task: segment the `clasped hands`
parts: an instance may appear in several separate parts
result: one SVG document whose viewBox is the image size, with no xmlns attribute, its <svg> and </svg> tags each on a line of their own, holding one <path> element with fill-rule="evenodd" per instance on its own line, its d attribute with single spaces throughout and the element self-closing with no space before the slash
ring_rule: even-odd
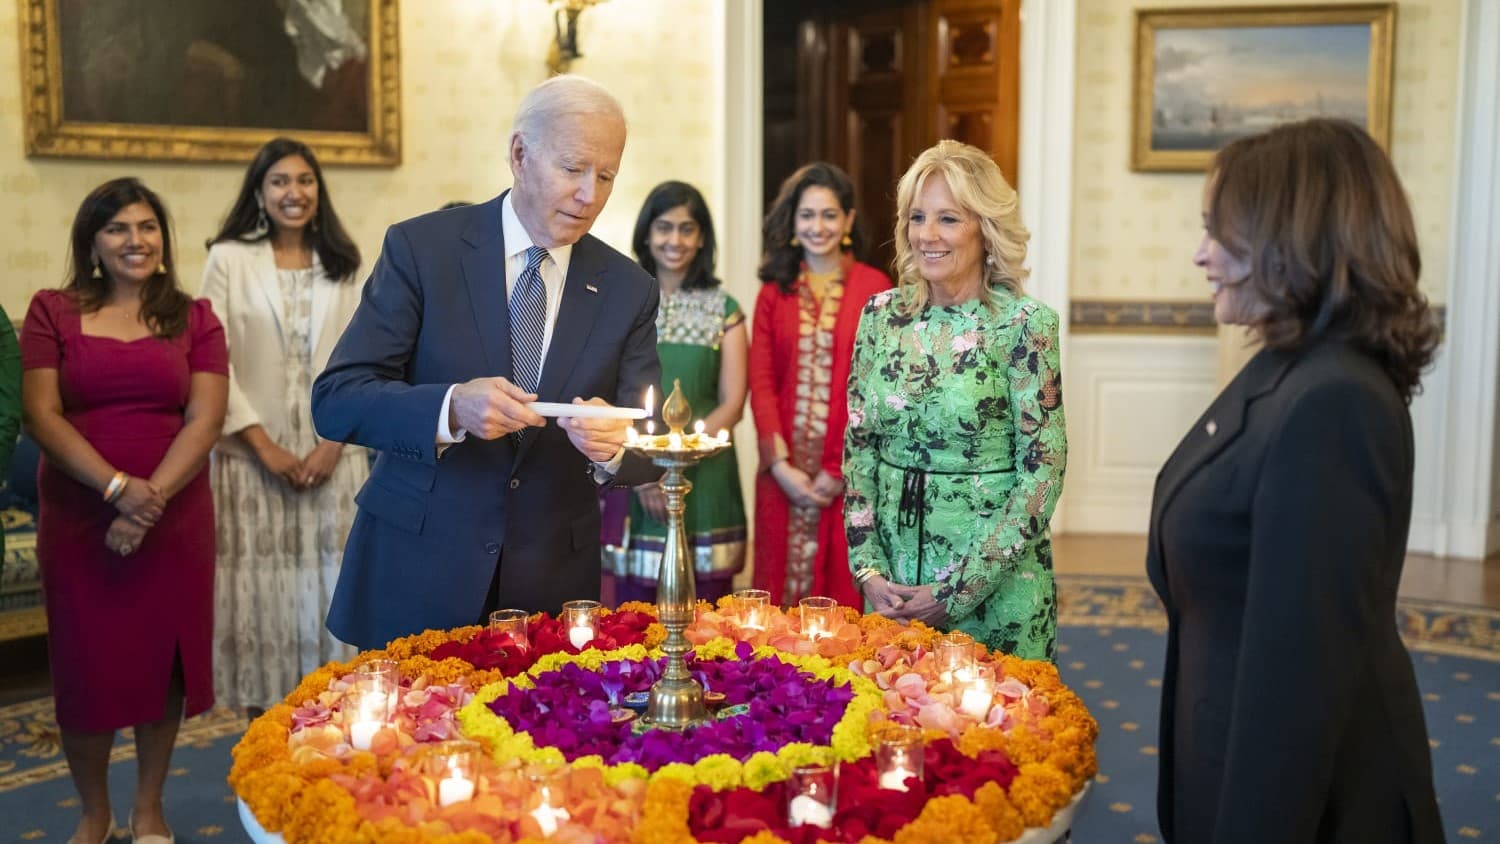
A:
<svg viewBox="0 0 1500 844">
<path fill-rule="evenodd" d="M 450 399 L 449 416 L 450 428 L 464 430 L 482 439 L 493 439 L 530 427 L 540 427 L 546 425 L 546 419 L 527 406 L 538 399 L 538 395 L 527 392 L 504 377 L 476 378 L 456 386 Z M 558 423 L 576 449 L 595 463 L 603 464 L 613 459 L 625 441 L 628 420 L 569 417 L 558 417 Z M 573 405 L 611 406 L 603 399 L 596 397 L 585 400 L 574 398 Z"/>
<path fill-rule="evenodd" d="M 879 615 L 896 620 L 918 620 L 930 625 L 940 625 L 947 622 L 948 614 L 945 605 L 934 597 L 934 588 L 932 584 L 910 586 L 894 583 L 877 574 L 867 579 L 861 588 L 862 593 Z"/>
<path fill-rule="evenodd" d="M 115 502 L 118 514 L 108 527 L 105 538 L 106 548 L 122 556 L 128 556 L 140 547 L 148 530 L 157 523 L 165 509 L 166 499 L 162 490 L 149 479 L 129 476 L 124 490 Z"/>
<path fill-rule="evenodd" d="M 343 444 L 332 441 L 321 441 L 304 457 L 300 459 L 292 452 L 269 440 L 266 445 L 257 452 L 257 457 L 267 471 L 281 478 L 294 489 L 305 490 L 320 486 L 328 480 L 337 464 Z"/>
<path fill-rule="evenodd" d="M 788 460 L 782 459 L 775 463 L 770 470 L 772 477 L 795 506 L 807 508 L 827 508 L 844 490 L 844 482 L 825 470 L 819 470 L 815 477 L 795 466 Z"/>
</svg>

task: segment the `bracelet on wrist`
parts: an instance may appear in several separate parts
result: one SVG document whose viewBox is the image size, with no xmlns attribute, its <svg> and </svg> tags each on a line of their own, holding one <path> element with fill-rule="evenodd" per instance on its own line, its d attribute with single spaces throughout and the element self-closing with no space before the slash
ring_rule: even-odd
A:
<svg viewBox="0 0 1500 844">
<path fill-rule="evenodd" d="M 128 475 L 122 471 L 117 471 L 113 476 L 103 492 L 103 498 L 106 503 L 115 503 L 124 493 L 128 480 Z"/>
<path fill-rule="evenodd" d="M 862 567 L 855 572 L 854 576 L 854 580 L 857 587 L 862 588 L 870 579 L 881 574 L 879 570 L 873 567 Z"/>
</svg>

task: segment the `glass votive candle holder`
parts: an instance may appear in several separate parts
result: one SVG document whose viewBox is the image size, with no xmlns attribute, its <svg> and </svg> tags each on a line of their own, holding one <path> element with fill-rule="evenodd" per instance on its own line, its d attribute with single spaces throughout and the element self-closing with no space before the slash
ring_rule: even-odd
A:
<svg viewBox="0 0 1500 844">
<path fill-rule="evenodd" d="M 345 733 L 351 746 L 356 750 L 370 750 L 375 734 L 388 725 L 393 712 L 394 694 L 390 687 L 382 680 L 357 678 L 345 692 L 341 708 L 341 714 Z"/>
<path fill-rule="evenodd" d="M 544 838 L 554 834 L 559 826 L 571 818 L 566 806 L 567 798 L 568 767 L 551 763 L 535 763 L 525 768 L 525 775 L 533 790 L 527 802 L 528 814 L 537 822 Z"/>
<path fill-rule="evenodd" d="M 742 589 L 734 593 L 735 605 L 741 627 L 748 630 L 764 631 L 769 621 L 770 599 L 770 591 L 759 589 Z"/>
<path fill-rule="evenodd" d="M 940 679 L 947 684 L 953 682 L 955 674 L 973 665 L 975 661 L 975 641 L 972 636 L 961 631 L 951 631 L 940 638 L 936 651 L 936 660 Z"/>
<path fill-rule="evenodd" d="M 576 648 L 581 650 L 595 638 L 599 624 L 602 606 L 599 601 L 587 600 L 575 600 L 566 602 L 562 605 L 561 620 L 567 628 L 570 643 Z"/>
<path fill-rule="evenodd" d="M 788 784 L 788 825 L 792 827 L 807 825 L 825 828 L 832 826 L 837 804 L 837 766 L 813 764 L 795 767 Z"/>
<path fill-rule="evenodd" d="M 967 715 L 981 721 L 986 719 L 993 702 L 996 685 L 994 668 L 987 664 L 978 663 L 971 666 L 963 672 L 965 676 L 959 680 L 956 687 L 958 695 L 958 709 Z"/>
<path fill-rule="evenodd" d="M 471 800 L 474 796 L 477 784 L 477 764 L 481 748 L 477 742 L 463 740 L 449 740 L 430 745 L 424 758 L 423 770 L 436 784 L 437 801 L 440 808 Z"/>
<path fill-rule="evenodd" d="M 489 629 L 493 634 L 509 634 L 516 647 L 524 650 L 529 649 L 528 624 L 528 612 L 518 609 L 501 609 L 493 611 L 490 615 Z"/>
<path fill-rule="evenodd" d="M 923 775 L 924 749 L 925 745 L 921 729 L 914 726 L 895 724 L 888 724 L 876 733 L 875 756 L 879 788 L 901 791 L 908 791 L 907 779 L 914 777 L 921 779 Z"/>
<path fill-rule="evenodd" d="M 804 598 L 799 601 L 802 634 L 808 639 L 815 640 L 832 636 L 834 632 L 838 609 L 837 601 L 828 597 L 813 596 Z"/>
</svg>

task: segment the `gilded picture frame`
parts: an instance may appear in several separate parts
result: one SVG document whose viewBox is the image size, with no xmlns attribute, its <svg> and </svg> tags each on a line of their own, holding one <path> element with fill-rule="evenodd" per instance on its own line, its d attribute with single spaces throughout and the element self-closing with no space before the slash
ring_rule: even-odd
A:
<svg viewBox="0 0 1500 844">
<path fill-rule="evenodd" d="M 1136 9 L 1131 166 L 1136 171 L 1202 171 L 1208 167 L 1216 150 L 1233 139 L 1282 123 L 1319 115 L 1347 118 L 1363 126 L 1382 147 L 1389 146 L 1396 3 L 1212 8 Z"/>
<path fill-rule="evenodd" d="M 401 162 L 401 119 L 397 0 L 116 0 L 106 5 L 88 0 L 19 0 L 25 154 L 38 157 L 191 162 L 244 162 L 270 138 L 289 134 L 315 147 L 324 164 L 395 166 Z"/>
</svg>

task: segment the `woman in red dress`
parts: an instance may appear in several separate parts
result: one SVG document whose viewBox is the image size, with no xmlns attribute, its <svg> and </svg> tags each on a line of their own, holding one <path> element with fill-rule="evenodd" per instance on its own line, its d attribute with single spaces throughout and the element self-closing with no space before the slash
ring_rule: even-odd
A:
<svg viewBox="0 0 1500 844">
<path fill-rule="evenodd" d="M 180 719 L 212 707 L 212 609 L 215 545 L 214 516 L 205 462 L 224 421 L 227 392 L 227 353 L 223 331 L 206 300 L 194 301 L 177 286 L 167 214 L 158 197 L 134 179 L 117 179 L 95 189 L 79 207 L 71 232 L 71 272 L 63 289 L 39 291 L 33 298 L 22 332 L 24 418 L 41 451 L 37 551 L 44 583 L 52 681 L 62 745 L 84 812 L 71 842 L 85 844 L 107 841 L 114 824 L 107 786 L 107 767 L 116 729 L 134 726 L 139 775 L 130 822 L 132 836 L 142 844 L 170 844 L 171 834 L 162 815 L 162 789 Z"/>
<path fill-rule="evenodd" d="M 863 244 L 856 220 L 853 184 L 844 172 L 832 164 L 816 162 L 800 168 L 785 180 L 764 224 L 764 251 L 758 275 L 764 281 L 756 303 L 749 363 L 750 400 L 761 451 L 756 485 L 753 581 L 757 587 L 769 591 L 773 604 L 790 605 L 809 595 L 829 596 L 850 607 L 864 605 L 850 573 L 843 521 L 842 455 L 847 417 L 846 391 L 854 338 L 861 312 L 869 297 L 892 286 L 886 274 L 854 259 Z"/>
</svg>

